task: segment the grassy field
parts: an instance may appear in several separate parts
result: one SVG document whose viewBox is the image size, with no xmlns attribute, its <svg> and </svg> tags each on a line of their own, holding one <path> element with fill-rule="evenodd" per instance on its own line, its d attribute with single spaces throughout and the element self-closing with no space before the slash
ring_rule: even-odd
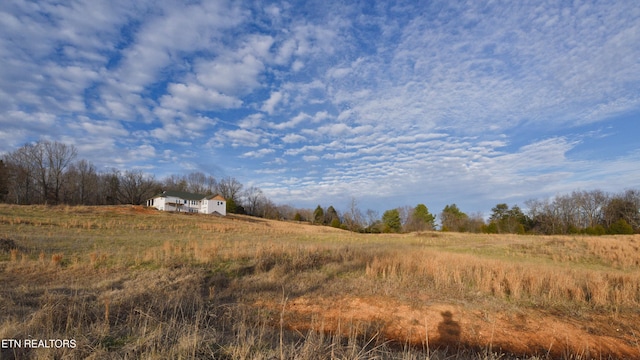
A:
<svg viewBox="0 0 640 360">
<path fill-rule="evenodd" d="M 332 228 L 238 216 L 226 217 L 165 213 L 139 207 L 57 207 L 0 205 L 0 321 L 1 359 L 103 358 L 124 359 L 206 358 L 227 359 L 499 359 L 517 358 L 534 359 L 640 359 L 640 236 L 575 237 L 468 234 L 430 232 L 405 234 L 356 234 Z M 33 340 L 44 340 L 49 349 L 32 345 Z"/>
</svg>

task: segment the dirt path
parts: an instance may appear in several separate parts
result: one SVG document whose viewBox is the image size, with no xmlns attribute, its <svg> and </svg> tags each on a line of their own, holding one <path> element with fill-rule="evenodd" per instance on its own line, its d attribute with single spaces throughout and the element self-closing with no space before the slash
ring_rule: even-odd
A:
<svg viewBox="0 0 640 360">
<path fill-rule="evenodd" d="M 302 331 L 312 329 L 320 331 L 337 332 L 347 336 L 356 333 L 381 334 L 385 339 L 422 347 L 456 349 L 458 347 L 486 349 L 518 355 L 549 355 L 554 358 L 566 358 L 572 355 L 587 358 L 640 359 L 639 329 L 626 324 L 640 324 L 640 316 L 634 319 L 627 318 L 617 323 L 607 316 L 592 319 L 587 323 L 581 323 L 568 316 L 548 314 L 535 310 L 489 313 L 479 310 L 467 309 L 461 306 L 438 303 L 418 307 L 383 298 L 369 298 L 347 297 L 328 299 L 300 297 L 286 302 L 284 320 L 290 328 Z M 273 309 L 282 309 L 282 304 L 258 303 L 256 305 Z"/>
</svg>

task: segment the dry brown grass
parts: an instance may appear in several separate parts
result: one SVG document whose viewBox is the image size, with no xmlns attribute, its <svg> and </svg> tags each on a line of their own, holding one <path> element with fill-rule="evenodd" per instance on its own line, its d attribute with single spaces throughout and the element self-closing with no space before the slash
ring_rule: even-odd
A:
<svg viewBox="0 0 640 360">
<path fill-rule="evenodd" d="M 629 332 L 640 304 L 640 237 L 558 237 L 441 233 L 431 232 L 396 235 L 355 234 L 332 228 L 255 219 L 239 216 L 224 218 L 195 215 L 163 213 L 138 207 L 23 207 L 0 205 L 0 238 L 12 239 L 19 248 L 0 253 L 0 279 L 4 285 L 0 292 L 0 338 L 74 338 L 79 342 L 76 349 L 40 349 L 2 350 L 2 358 L 105 358 L 281 358 L 422 358 L 428 353 L 434 360 L 448 355 L 428 347 L 431 332 L 419 336 L 425 341 L 417 348 L 404 346 L 403 339 L 388 336 L 407 332 L 389 332 L 379 319 L 363 325 L 365 330 L 332 331 L 319 312 L 308 319 L 293 312 L 295 300 L 314 298 L 331 303 L 347 295 L 351 298 L 383 298 L 414 310 L 434 303 L 445 303 L 490 317 L 543 311 L 558 320 L 593 322 L 605 318 L 618 329 L 626 329 L 624 340 L 631 344 L 638 334 Z M 455 351 L 460 357 L 493 358 L 491 337 L 486 344 L 459 344 Z M 428 329 L 419 315 L 406 326 Z M 340 328 L 359 329 L 362 325 L 341 323 Z M 309 325 L 306 330 L 292 325 L 303 321 Z M 535 349 L 526 351 L 531 356 L 545 353 Z M 602 336 L 623 336 L 604 330 Z M 605 357 L 616 353 L 595 352 Z"/>
<path fill-rule="evenodd" d="M 531 301 L 544 305 L 563 303 L 579 305 L 590 305 L 607 308 L 625 306 L 633 307 L 640 305 L 640 273 L 627 266 L 621 271 L 581 268 L 569 263 L 561 262 L 544 266 L 537 262 L 514 262 L 513 260 L 489 259 L 467 254 L 449 253 L 427 249 L 410 252 L 388 252 L 367 263 L 365 272 L 366 276 L 388 279 L 401 284 L 409 284 L 417 281 L 423 286 L 455 295 L 478 291 L 488 295 L 514 300 Z"/>
</svg>

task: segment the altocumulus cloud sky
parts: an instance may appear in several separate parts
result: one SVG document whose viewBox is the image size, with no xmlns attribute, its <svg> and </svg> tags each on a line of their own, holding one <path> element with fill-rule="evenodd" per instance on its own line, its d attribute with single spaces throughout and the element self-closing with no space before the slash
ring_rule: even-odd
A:
<svg viewBox="0 0 640 360">
<path fill-rule="evenodd" d="M 454 201 L 465 211 L 487 211 L 498 202 L 521 203 L 528 198 L 549 196 L 577 189 L 621 190 L 640 186 L 640 9 L 635 1 L 405 1 L 320 1 L 298 2 L 210 1 L 13 1 L 0 3 L 0 151 L 6 153 L 30 141 L 46 139 L 75 144 L 81 155 L 101 168 L 141 169 L 156 176 L 200 170 L 218 176 L 234 176 L 244 183 L 261 187 L 275 202 L 311 207 L 319 203 L 344 208 L 353 196 L 365 207 L 384 209 L 421 202 L 436 212 Z"/>
</svg>

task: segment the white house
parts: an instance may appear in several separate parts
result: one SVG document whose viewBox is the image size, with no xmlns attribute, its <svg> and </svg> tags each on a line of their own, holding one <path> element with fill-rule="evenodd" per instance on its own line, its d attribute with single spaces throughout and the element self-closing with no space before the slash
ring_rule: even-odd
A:
<svg viewBox="0 0 640 360">
<path fill-rule="evenodd" d="M 166 211 L 187 212 L 209 214 L 217 213 L 226 217 L 226 201 L 221 195 L 212 195 L 208 196 L 204 195 L 177 191 L 165 191 L 147 200 L 146 205 L 150 207 L 154 207 L 159 210 Z"/>
</svg>

